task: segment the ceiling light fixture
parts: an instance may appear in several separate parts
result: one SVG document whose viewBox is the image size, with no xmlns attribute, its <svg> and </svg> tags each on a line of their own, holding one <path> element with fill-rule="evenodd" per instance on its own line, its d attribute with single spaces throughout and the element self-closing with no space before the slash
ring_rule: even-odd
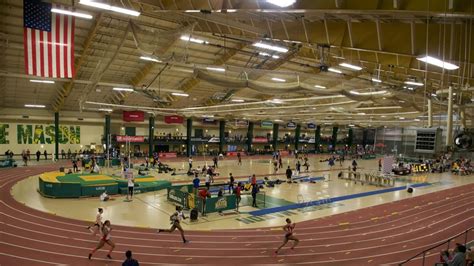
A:
<svg viewBox="0 0 474 266">
<path fill-rule="evenodd" d="M 170 93 L 175 96 L 188 97 L 189 95 L 190 94 L 182 93 L 172 92 L 174 93 Z"/>
<path fill-rule="evenodd" d="M 433 97 L 437 97 L 437 94 L 433 93 L 430 95 Z"/>
<path fill-rule="evenodd" d="M 274 5 L 276 5 L 280 7 L 287 7 L 294 4 L 297 1 L 295 0 L 267 0 L 266 2 L 270 3 Z"/>
<path fill-rule="evenodd" d="M 185 10 L 185 13 L 198 13 L 202 11 L 199 10 Z"/>
<path fill-rule="evenodd" d="M 113 112 L 113 109 L 107 108 L 100 108 L 97 110 L 101 111 L 108 112 Z"/>
<path fill-rule="evenodd" d="M 260 56 L 271 57 L 274 59 L 279 59 L 280 57 L 276 55 L 272 55 L 264 52 L 259 52 L 259 54 Z"/>
<path fill-rule="evenodd" d="M 181 40 L 188 41 L 199 44 L 208 44 L 209 42 L 199 39 L 193 38 L 191 36 L 187 35 L 182 35 L 180 38 Z"/>
<path fill-rule="evenodd" d="M 408 90 L 413 91 L 414 89 L 414 87 L 407 87 Z"/>
<path fill-rule="evenodd" d="M 241 103 L 246 101 L 242 99 L 233 99 L 230 101 L 235 102 Z"/>
<path fill-rule="evenodd" d="M 33 104 L 25 104 L 24 107 L 37 108 L 43 108 L 47 107 L 45 105 Z"/>
<path fill-rule="evenodd" d="M 116 91 L 123 91 L 132 92 L 135 90 L 132 88 L 128 88 L 118 87 L 114 87 L 113 90 Z"/>
<path fill-rule="evenodd" d="M 381 83 L 382 81 L 382 80 L 375 78 L 370 79 L 373 81 L 371 82 Z"/>
<path fill-rule="evenodd" d="M 147 56 L 141 56 L 140 59 L 148 61 L 158 62 L 162 62 L 163 61 Z"/>
<path fill-rule="evenodd" d="M 206 67 L 207 70 L 219 72 L 225 72 L 226 70 L 224 68 L 210 67 Z"/>
<path fill-rule="evenodd" d="M 53 8 L 52 7 L 51 12 L 56 13 L 72 16 L 75 16 L 80 18 L 91 19 L 93 18 L 93 16 L 89 14 L 77 12 L 55 8 Z"/>
<path fill-rule="evenodd" d="M 459 66 L 440 60 L 440 59 L 429 56 L 423 56 L 425 57 L 417 58 L 417 60 L 428 63 L 429 64 L 443 68 L 447 70 L 454 70 L 459 68 Z"/>
<path fill-rule="evenodd" d="M 279 82 L 286 82 L 286 80 L 285 79 L 277 78 L 271 78 L 271 80 Z"/>
<path fill-rule="evenodd" d="M 284 53 L 288 52 L 288 49 L 284 47 L 278 46 L 273 45 L 261 42 L 257 42 L 252 44 L 254 46 L 260 48 L 274 51 Z"/>
<path fill-rule="evenodd" d="M 284 122 L 284 121 L 279 119 L 275 119 L 274 122 Z"/>
<path fill-rule="evenodd" d="M 315 85 L 314 87 L 323 89 L 327 89 L 325 88 L 327 87 L 319 85 Z"/>
<path fill-rule="evenodd" d="M 366 113 L 362 112 L 358 113 L 356 114 L 358 115 L 366 115 Z"/>
<path fill-rule="evenodd" d="M 30 82 L 37 83 L 41 83 L 54 84 L 55 82 L 56 81 L 48 80 L 30 80 Z"/>
<path fill-rule="evenodd" d="M 358 71 L 362 69 L 362 67 L 354 65 L 347 63 L 343 63 L 339 64 L 340 66 L 348 68 L 354 70 Z"/>
<path fill-rule="evenodd" d="M 134 16 L 139 16 L 140 14 L 141 13 L 130 9 L 129 9 L 113 6 L 106 4 L 102 3 L 94 2 L 91 0 L 80 0 L 80 2 L 79 3 L 84 5 L 106 10 L 124 14 Z"/>
<path fill-rule="evenodd" d="M 341 74 L 343 72 L 339 70 L 334 68 L 329 68 L 328 71 L 335 73 Z"/>
<path fill-rule="evenodd" d="M 384 94 L 388 92 L 384 90 L 379 91 L 367 92 L 359 92 L 351 90 L 350 93 L 356 95 L 373 95 Z"/>
<path fill-rule="evenodd" d="M 405 81 L 404 83 L 409 85 L 418 86 L 423 86 L 424 84 L 420 82 L 412 81 Z"/>
<path fill-rule="evenodd" d="M 406 118 L 404 117 L 399 117 L 400 120 L 404 120 Z"/>
</svg>

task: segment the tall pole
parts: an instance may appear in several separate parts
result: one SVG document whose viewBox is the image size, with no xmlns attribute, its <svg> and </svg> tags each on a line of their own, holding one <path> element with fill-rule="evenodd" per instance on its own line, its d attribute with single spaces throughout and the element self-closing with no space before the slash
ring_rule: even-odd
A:
<svg viewBox="0 0 474 266">
<path fill-rule="evenodd" d="M 59 158 L 59 112 L 55 112 L 54 116 L 55 120 L 54 119 L 55 123 L 55 157 L 54 157 L 57 161 Z"/>
<path fill-rule="evenodd" d="M 299 142 L 301 130 L 301 125 L 299 124 L 297 124 L 295 131 L 295 140 L 294 145 L 295 151 L 297 151 L 299 147 Z"/>
<path fill-rule="evenodd" d="M 321 134 L 321 126 L 319 125 L 317 125 L 315 132 L 315 153 L 316 153 L 320 152 L 320 148 Z"/>
<path fill-rule="evenodd" d="M 247 150 L 249 154 L 252 150 L 252 146 L 253 136 L 254 123 L 253 122 L 249 122 L 248 124 L 247 139 Z"/>
<path fill-rule="evenodd" d="M 453 129 L 453 125 L 452 121 L 453 117 L 453 90 L 452 86 L 449 86 L 448 93 L 448 104 L 447 123 L 446 143 L 446 146 L 452 146 L 452 141 L 453 141 L 452 137 Z"/>
<path fill-rule="evenodd" d="M 466 120 L 465 108 L 464 107 L 460 107 L 460 111 L 459 112 L 460 116 L 461 124 L 462 129 L 465 129 L 467 127 Z"/>
<path fill-rule="evenodd" d="M 278 138 L 279 124 L 275 123 L 273 125 L 273 140 L 272 144 L 273 146 L 273 150 L 276 151 L 278 150 Z"/>
<path fill-rule="evenodd" d="M 432 105 L 432 101 L 430 97 L 428 100 L 428 128 L 431 128 L 433 125 L 433 120 Z"/>
<path fill-rule="evenodd" d="M 109 153 L 110 141 L 109 143 L 110 138 L 109 135 L 110 137 L 111 119 L 110 114 L 106 114 L 105 117 L 105 122 L 104 133 L 105 141 L 104 158 L 108 158 Z"/>
<path fill-rule="evenodd" d="M 333 127 L 332 136 L 332 142 L 331 144 L 334 152 L 336 149 L 337 139 L 338 127 L 336 126 Z"/>
<path fill-rule="evenodd" d="M 219 153 L 223 153 L 224 152 L 225 138 L 225 122 L 226 121 L 223 120 L 219 121 Z"/>
<path fill-rule="evenodd" d="M 149 126 L 148 143 L 148 151 L 149 149 L 148 155 L 150 159 L 153 155 L 153 149 L 154 137 L 155 121 L 155 117 L 151 115 L 149 118 Z"/>
<path fill-rule="evenodd" d="M 187 124 L 186 128 L 187 132 L 186 141 L 186 153 L 188 157 L 191 156 L 192 152 L 191 150 L 192 146 L 191 144 L 192 126 L 192 118 L 188 118 L 187 120 Z"/>
<path fill-rule="evenodd" d="M 349 128 L 348 133 L 347 146 L 348 144 L 349 149 L 350 149 L 353 143 L 353 129 L 351 128 Z"/>
</svg>

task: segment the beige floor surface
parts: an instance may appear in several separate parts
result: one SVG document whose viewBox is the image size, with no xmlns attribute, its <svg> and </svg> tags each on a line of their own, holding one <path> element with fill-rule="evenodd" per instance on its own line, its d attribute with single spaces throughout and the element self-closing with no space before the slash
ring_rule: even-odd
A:
<svg viewBox="0 0 474 266">
<path fill-rule="evenodd" d="M 158 228 L 165 228 L 169 226 L 169 216 L 174 209 L 173 205 L 167 202 L 165 191 L 137 194 L 132 202 L 124 202 L 124 196 L 114 196 L 112 201 L 102 202 L 97 198 L 73 199 L 52 199 L 43 197 L 36 191 L 38 187 L 38 177 L 31 177 L 17 183 L 12 189 L 11 193 L 16 200 L 36 209 L 43 211 L 70 218 L 89 221 L 94 219 L 97 207 L 105 208 L 104 218 L 111 220 L 115 224 L 143 227 Z M 186 220 L 183 227 L 188 229 L 199 230 L 253 228 L 282 225 L 285 216 L 291 216 L 293 220 L 298 222 L 385 203 L 474 182 L 474 175 L 468 176 L 460 176 L 445 173 L 441 174 L 428 174 L 428 181 L 433 185 L 416 189 L 411 195 L 404 190 L 364 197 L 328 204 L 321 206 L 292 210 L 288 213 L 272 213 L 259 218 L 244 213 L 256 209 L 247 206 L 241 207 L 241 215 L 229 211 L 223 216 L 216 214 L 211 214 L 192 223 Z M 321 176 L 329 174 L 331 177 L 330 181 L 323 181 L 315 183 L 282 184 L 271 188 L 264 188 L 266 195 L 296 203 L 302 200 L 306 201 L 383 189 L 375 186 L 355 184 L 349 181 L 337 179 L 338 169 L 330 172 L 326 162 L 318 162 L 323 157 L 310 157 L 311 170 L 323 170 L 315 173 L 301 173 L 312 176 Z M 235 160 L 224 160 L 219 163 L 219 171 L 222 176 L 226 176 L 231 172 L 236 176 L 247 176 L 253 173 L 258 174 L 266 174 L 273 173 L 273 167 L 268 159 L 249 159 L 243 161 L 243 166 L 237 166 Z M 152 172 L 161 179 L 166 179 L 174 182 L 191 181 L 190 177 L 182 175 L 159 174 Z M 359 166 L 365 171 L 376 171 L 377 165 L 377 160 L 358 160 Z M 188 161 L 183 160 L 183 162 L 168 163 L 173 167 L 180 169 L 177 173 L 183 173 Z M 289 162 L 294 168 L 294 159 L 284 159 L 285 169 Z M 207 162 L 200 161 L 194 162 L 195 166 L 201 166 Z M 119 173 L 119 168 L 103 172 L 112 173 Z M 347 160 L 342 167 L 347 168 L 352 162 Z M 408 184 L 403 182 L 397 182 L 395 186 L 402 186 Z M 281 176 L 271 176 L 272 179 L 278 178 L 283 179 L 283 169 Z M 275 207 L 269 203 L 265 207 Z M 339 163 L 333 168 L 340 168 Z"/>
</svg>

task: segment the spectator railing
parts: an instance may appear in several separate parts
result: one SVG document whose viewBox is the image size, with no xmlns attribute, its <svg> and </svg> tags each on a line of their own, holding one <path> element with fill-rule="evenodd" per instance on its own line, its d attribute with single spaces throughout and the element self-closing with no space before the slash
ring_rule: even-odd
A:
<svg viewBox="0 0 474 266">
<path fill-rule="evenodd" d="M 400 266 L 405 264 L 419 257 L 420 256 L 422 256 L 422 263 L 421 265 L 425 266 L 425 260 L 427 252 L 444 245 L 447 244 L 447 246 L 446 250 L 449 250 L 451 241 L 461 236 L 464 236 L 464 245 L 468 244 L 467 243 L 468 235 L 469 231 L 470 231 L 474 230 L 474 227 L 470 227 L 472 228 L 467 229 L 461 233 L 458 234 L 436 245 L 431 247 L 424 250 L 404 261 L 398 264 Z"/>
</svg>

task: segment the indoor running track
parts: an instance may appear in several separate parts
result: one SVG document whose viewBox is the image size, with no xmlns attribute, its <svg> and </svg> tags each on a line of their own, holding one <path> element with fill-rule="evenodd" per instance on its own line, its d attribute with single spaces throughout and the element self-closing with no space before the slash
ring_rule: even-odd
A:
<svg viewBox="0 0 474 266">
<path fill-rule="evenodd" d="M 191 243 L 183 244 L 178 232 L 157 234 L 155 229 L 149 229 L 118 226 L 113 226 L 112 239 L 117 245 L 111 260 L 105 258 L 107 248 L 97 252 L 91 262 L 87 258 L 89 251 L 96 245 L 97 241 L 86 228 L 90 223 L 60 217 L 35 210 L 15 201 L 10 194 L 11 187 L 21 179 L 59 168 L 57 164 L 53 165 L 0 170 L 1 216 L 0 265 L 54 265 L 58 264 L 79 265 L 120 265 L 124 258 L 124 250 L 131 249 L 141 265 L 176 264 L 277 264 L 293 264 L 298 263 L 312 265 L 375 265 L 395 263 L 403 260 L 474 225 L 474 184 L 459 187 L 395 202 L 358 210 L 314 220 L 298 223 L 295 232 L 302 242 L 294 251 L 285 247 L 277 257 L 272 253 L 282 241 L 283 232 L 277 228 L 206 231 L 187 231 L 186 234 Z M 437 250 L 428 255 L 428 265 L 432 265 L 440 255 Z M 419 265 L 421 261 L 416 261 L 411 265 Z M 474 239 L 472 231 L 468 240 Z"/>
</svg>

